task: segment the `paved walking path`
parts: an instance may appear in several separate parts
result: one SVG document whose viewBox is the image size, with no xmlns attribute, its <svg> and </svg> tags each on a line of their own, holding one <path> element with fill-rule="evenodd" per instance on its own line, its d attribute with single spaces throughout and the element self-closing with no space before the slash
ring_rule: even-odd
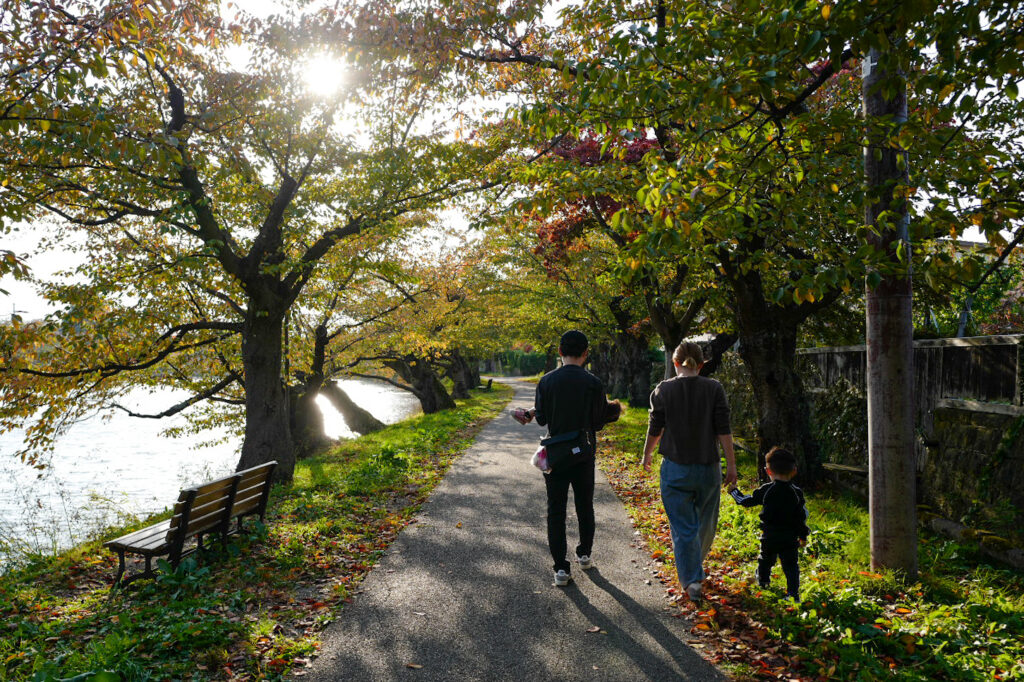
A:
<svg viewBox="0 0 1024 682">
<path fill-rule="evenodd" d="M 406 528 L 363 582 L 362 591 L 325 632 L 322 652 L 301 680 L 525 680 L 721 680 L 726 678 L 688 646 L 690 623 L 670 616 L 660 584 L 648 585 L 647 556 L 636 548 L 633 527 L 603 474 L 598 470 L 595 497 L 597 527 L 593 569 L 585 572 L 574 566 L 574 581 L 566 588 L 554 587 L 545 529 L 545 492 L 541 473 L 528 462 L 542 431 L 536 425 L 520 426 L 507 414 L 510 408 L 532 406 L 534 385 L 512 381 L 516 394 L 507 410 L 484 428 L 473 446 L 455 464 L 422 509 L 417 522 Z M 569 552 L 576 545 L 576 518 L 569 500 Z M 598 625 L 603 632 L 586 631 Z"/>
</svg>

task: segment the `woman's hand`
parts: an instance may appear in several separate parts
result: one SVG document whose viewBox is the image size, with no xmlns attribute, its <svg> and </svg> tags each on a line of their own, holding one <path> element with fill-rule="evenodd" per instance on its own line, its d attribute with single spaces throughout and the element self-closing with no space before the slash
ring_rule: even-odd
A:
<svg viewBox="0 0 1024 682">
<path fill-rule="evenodd" d="M 653 457 L 653 453 L 660 441 L 663 431 L 655 435 L 648 432 L 645 440 L 642 460 L 641 464 L 645 472 L 650 472 Z"/>
</svg>

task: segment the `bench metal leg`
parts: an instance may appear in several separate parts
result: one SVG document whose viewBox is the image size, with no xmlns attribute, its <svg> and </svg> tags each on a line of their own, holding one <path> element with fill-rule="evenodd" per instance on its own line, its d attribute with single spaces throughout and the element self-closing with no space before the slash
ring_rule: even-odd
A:
<svg viewBox="0 0 1024 682">
<path fill-rule="evenodd" d="M 119 567 L 114 581 L 112 585 L 112 589 L 118 587 L 126 568 L 125 553 L 123 549 L 118 552 L 119 558 Z"/>
</svg>

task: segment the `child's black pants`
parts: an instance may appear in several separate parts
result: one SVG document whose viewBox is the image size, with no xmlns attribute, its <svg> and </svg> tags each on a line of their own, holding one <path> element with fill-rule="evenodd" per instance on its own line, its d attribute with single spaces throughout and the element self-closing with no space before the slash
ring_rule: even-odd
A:
<svg viewBox="0 0 1024 682">
<path fill-rule="evenodd" d="M 762 536 L 760 546 L 760 554 L 758 558 L 757 579 L 760 587 L 766 587 L 770 584 L 771 572 L 777 558 L 780 562 L 787 581 L 787 594 L 795 599 L 799 600 L 799 584 L 798 541 L 794 537 L 776 538 L 769 536 Z"/>
</svg>

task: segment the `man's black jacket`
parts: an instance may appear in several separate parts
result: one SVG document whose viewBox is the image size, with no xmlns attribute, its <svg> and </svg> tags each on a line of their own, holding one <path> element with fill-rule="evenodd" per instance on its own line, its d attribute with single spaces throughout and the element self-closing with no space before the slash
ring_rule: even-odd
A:
<svg viewBox="0 0 1024 682">
<path fill-rule="evenodd" d="M 589 431 L 591 444 L 595 442 L 594 432 L 604 426 L 605 399 L 602 381 L 578 365 L 567 364 L 541 377 L 537 387 L 535 398 L 535 419 L 539 425 L 547 426 L 550 436 L 576 430 Z"/>
</svg>

